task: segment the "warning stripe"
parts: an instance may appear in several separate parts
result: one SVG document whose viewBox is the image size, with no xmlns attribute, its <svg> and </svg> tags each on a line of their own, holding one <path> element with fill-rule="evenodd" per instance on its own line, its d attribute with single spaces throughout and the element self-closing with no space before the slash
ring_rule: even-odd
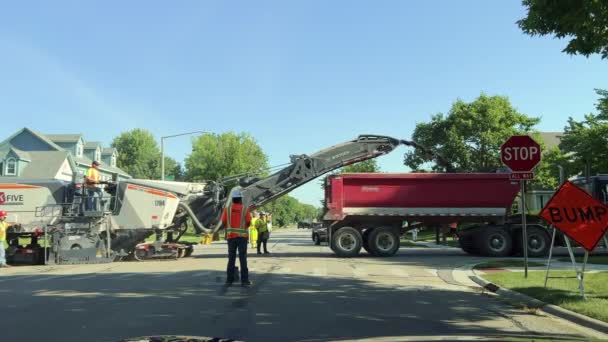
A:
<svg viewBox="0 0 608 342">
<path fill-rule="evenodd" d="M 39 186 L 27 185 L 19 184 L 0 184 L 0 189 L 33 189 L 42 188 Z"/>
<path fill-rule="evenodd" d="M 130 189 L 137 190 L 156 195 L 175 199 L 177 198 L 176 196 L 170 193 L 165 192 L 149 188 L 133 185 L 129 184 L 127 189 Z"/>
</svg>

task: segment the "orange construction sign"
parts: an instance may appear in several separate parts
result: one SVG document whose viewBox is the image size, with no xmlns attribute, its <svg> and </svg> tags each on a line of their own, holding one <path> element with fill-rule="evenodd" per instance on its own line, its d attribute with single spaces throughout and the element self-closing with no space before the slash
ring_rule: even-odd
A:
<svg viewBox="0 0 608 342">
<path fill-rule="evenodd" d="M 560 188 L 542 210 L 539 215 L 558 229 L 589 251 L 593 250 L 605 234 L 608 226 L 608 207 L 603 203 L 590 195 L 582 189 L 567 180 Z"/>
</svg>

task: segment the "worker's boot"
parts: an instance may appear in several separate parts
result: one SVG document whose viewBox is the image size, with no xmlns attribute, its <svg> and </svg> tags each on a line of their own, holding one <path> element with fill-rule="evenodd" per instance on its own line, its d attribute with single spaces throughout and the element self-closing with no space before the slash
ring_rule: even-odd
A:
<svg viewBox="0 0 608 342">
<path fill-rule="evenodd" d="M 243 286 L 248 287 L 253 285 L 253 283 L 249 280 L 244 280 L 246 281 L 242 281 L 241 284 Z"/>
</svg>

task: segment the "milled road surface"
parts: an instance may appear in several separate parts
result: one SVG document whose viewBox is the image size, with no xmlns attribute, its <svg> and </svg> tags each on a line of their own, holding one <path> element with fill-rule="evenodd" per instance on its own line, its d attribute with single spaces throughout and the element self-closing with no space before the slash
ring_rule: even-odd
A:
<svg viewBox="0 0 608 342">
<path fill-rule="evenodd" d="M 169 261 L 125 262 L 99 265 L 14 267 L 0 270 L 0 328 L 3 341 L 117 341 L 123 338 L 159 334 L 171 334 L 233 338 L 248 341 L 280 341 L 373 340 L 392 341 L 412 339 L 425 340 L 442 336 L 454 339 L 481 336 L 491 339 L 506 337 L 530 339 L 580 339 L 585 333 L 572 324 L 554 318 L 515 308 L 490 295 L 484 294 L 455 269 L 482 259 L 464 255 L 460 251 L 417 248 L 403 249 L 393 258 L 372 258 L 363 252 L 361 257 L 346 259 L 336 258 L 326 246 L 313 246 L 309 230 L 274 231 L 270 244 L 272 256 L 249 255 L 249 265 L 254 287 L 224 287 L 226 260 L 226 244 L 217 242 L 210 246 L 198 246 L 192 258 Z"/>
</svg>

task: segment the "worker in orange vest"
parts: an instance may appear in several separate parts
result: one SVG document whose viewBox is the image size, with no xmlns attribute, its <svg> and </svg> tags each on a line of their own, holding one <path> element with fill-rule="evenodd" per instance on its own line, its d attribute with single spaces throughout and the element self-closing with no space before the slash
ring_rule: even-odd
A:
<svg viewBox="0 0 608 342">
<path fill-rule="evenodd" d="M 99 188 L 100 177 L 98 169 L 100 164 L 98 161 L 93 161 L 90 168 L 87 171 L 85 175 L 85 187 L 87 191 L 87 196 L 85 206 L 85 210 L 98 210 L 98 202 L 102 195 L 102 191 L 100 187 Z"/>
<path fill-rule="evenodd" d="M 227 233 L 228 251 L 228 260 L 226 285 L 229 286 L 235 281 L 235 266 L 237 249 L 239 254 L 241 281 L 241 286 L 249 286 L 253 284 L 249 279 L 247 263 L 248 230 L 251 220 L 250 209 L 244 207 L 242 200 L 242 195 L 240 189 L 235 189 L 232 193 L 232 202 L 223 211 L 221 219 Z"/>
</svg>

